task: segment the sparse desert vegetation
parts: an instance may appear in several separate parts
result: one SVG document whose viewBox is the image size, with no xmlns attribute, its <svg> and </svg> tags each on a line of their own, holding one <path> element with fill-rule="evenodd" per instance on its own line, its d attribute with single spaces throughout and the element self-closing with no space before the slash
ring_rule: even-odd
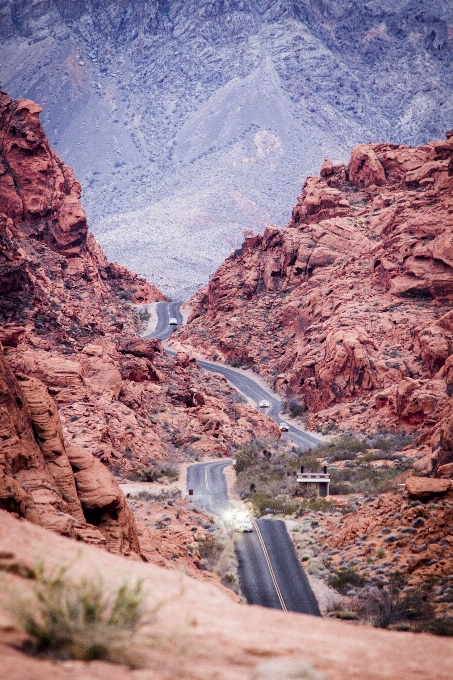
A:
<svg viewBox="0 0 453 680">
<path fill-rule="evenodd" d="M 139 580 L 131 585 L 125 580 L 112 590 L 100 576 L 75 580 L 68 575 L 68 567 L 62 567 L 49 572 L 41 562 L 35 565 L 32 595 L 28 598 L 16 593 L 13 599 L 12 607 L 20 624 L 29 635 L 37 652 L 47 652 L 58 658 L 80 659 L 86 661 L 97 659 L 115 660 L 115 656 L 128 645 L 145 620 L 151 613 L 146 609 L 143 582 Z"/>
</svg>

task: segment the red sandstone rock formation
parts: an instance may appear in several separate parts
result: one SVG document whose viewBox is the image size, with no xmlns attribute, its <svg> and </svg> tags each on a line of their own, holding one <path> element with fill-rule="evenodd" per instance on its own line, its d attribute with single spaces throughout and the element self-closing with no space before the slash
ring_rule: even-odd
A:
<svg viewBox="0 0 453 680">
<path fill-rule="evenodd" d="M 91 292 L 89 308 L 99 304 L 95 314 L 90 315 L 89 309 L 71 310 L 74 322 L 80 325 L 89 324 L 100 331 L 107 315 L 100 302 L 115 294 L 127 292 L 129 299 L 136 302 L 151 302 L 165 298 L 156 288 L 119 265 L 109 263 L 92 235 L 88 233 L 86 217 L 80 203 L 81 186 L 74 178 L 73 172 L 50 147 L 39 120 L 40 106 L 28 100 L 13 101 L 7 94 L 0 90 L 0 293 L 2 297 L 0 308 L 0 321 L 23 320 L 26 303 L 45 307 L 55 293 L 64 314 L 64 289 L 82 286 Z M 55 310 L 49 322 L 68 331 Z"/>
<path fill-rule="evenodd" d="M 62 429 L 56 405 L 42 381 L 20 374 L 17 380 L 0 352 L 1 427 L 0 506 L 50 530 L 100 546 L 121 554 L 139 554 L 138 536 L 135 521 L 118 486 L 107 469 L 87 451 L 75 447 L 65 448 Z M 82 480 L 80 476 L 82 468 L 85 472 Z"/>
<path fill-rule="evenodd" d="M 406 481 L 406 489 L 410 498 L 417 500 L 428 500 L 444 494 L 453 487 L 450 479 L 434 479 L 423 477 L 409 477 Z"/>
<path fill-rule="evenodd" d="M 147 302 L 164 298 L 157 289 L 119 265 L 109 263 L 88 229 L 79 201 L 80 189 L 71 172 L 50 148 L 39 122 L 39 107 L 31 102 L 15 102 L 0 92 L 0 339 L 6 351 L 1 353 L 1 387 L 0 506 L 58 532 L 106 547 L 113 552 L 151 557 L 156 537 L 147 529 L 142 531 L 140 548 L 135 521 L 119 487 L 108 468 L 122 476 L 151 481 L 168 465 L 208 454 L 229 455 L 232 444 L 250 440 L 257 430 L 273 438 L 281 434 L 273 421 L 246 405 L 232 400 L 233 391 L 222 377 L 206 375 L 189 355 L 167 358 L 160 342 L 135 336 L 141 324 L 125 300 Z M 194 550 L 192 569 L 197 558 Z"/>
<path fill-rule="evenodd" d="M 451 480 L 441 480 L 417 477 L 411 477 L 405 481 L 408 494 L 383 493 L 379 497 L 362 500 L 356 512 L 333 516 L 317 517 L 318 522 L 311 536 L 314 543 L 323 546 L 317 558 L 326 560 L 336 567 L 349 563 L 366 577 L 370 575 L 370 557 L 375 568 L 384 567 L 387 574 L 389 569 L 389 555 L 393 556 L 391 570 L 397 570 L 406 575 L 410 586 L 422 584 L 429 577 L 449 581 L 453 573 L 451 554 L 453 539 L 451 529 L 453 517 Z M 431 503 L 410 500 L 414 498 L 427 501 L 432 498 Z"/>
<path fill-rule="evenodd" d="M 325 160 L 319 177 L 308 177 L 286 228 L 268 227 L 263 235 L 250 238 L 220 266 L 207 287 L 193 297 L 190 324 L 174 336 L 180 346 L 192 348 L 205 357 L 239 361 L 263 375 L 288 399 L 294 399 L 310 411 L 309 425 L 322 427 L 332 423 L 344 429 L 369 429 L 381 425 L 408 429 L 433 427 L 450 401 L 451 385 L 452 325 L 450 309 L 453 292 L 453 137 L 415 148 L 390 144 L 361 145 L 353 149 L 348 167 Z M 451 462 L 451 451 L 443 456 L 443 464 Z"/>
</svg>

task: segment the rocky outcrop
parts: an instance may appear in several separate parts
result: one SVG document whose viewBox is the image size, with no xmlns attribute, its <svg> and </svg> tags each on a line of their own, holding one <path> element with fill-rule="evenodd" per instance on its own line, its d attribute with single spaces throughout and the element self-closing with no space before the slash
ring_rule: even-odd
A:
<svg viewBox="0 0 453 680">
<path fill-rule="evenodd" d="M 202 355 L 252 367 L 289 400 L 310 411 L 309 425 L 322 428 L 329 425 L 364 430 L 379 426 L 431 429 L 449 403 L 451 388 L 452 325 L 450 308 L 453 297 L 453 261 L 449 252 L 453 229 L 453 176 L 449 168 L 453 158 L 453 137 L 416 148 L 391 144 L 366 144 L 353 149 L 348 167 L 325 160 L 320 177 L 308 177 L 285 230 L 270 225 L 263 234 L 246 239 L 241 249 L 232 254 L 211 278 L 210 284 L 191 299 L 192 312 L 188 325 L 173 336 L 179 347 L 195 350 Z"/>
<path fill-rule="evenodd" d="M 0 321 L 25 325 L 32 323 L 37 334 L 48 334 L 49 329 L 70 338 L 85 334 L 87 327 L 101 335 L 113 326 L 124 328 L 125 320 L 117 317 L 112 325 L 113 309 L 109 309 L 108 299 L 125 318 L 124 300 L 135 302 L 151 302 L 165 298 L 156 288 L 119 265 L 109 263 L 93 236 L 89 234 L 85 214 L 80 203 L 81 188 L 72 171 L 51 148 L 39 120 L 41 107 L 28 100 L 13 101 L 5 92 L 0 90 L 0 313 Z M 43 313 L 47 315 L 46 323 L 42 318 Z"/>
<path fill-rule="evenodd" d="M 25 235 L 36 239 L 60 254 L 69 257 L 86 255 L 86 238 L 88 229 L 85 216 L 79 201 L 81 190 L 80 184 L 74 179 L 73 173 L 50 148 L 39 120 L 40 106 L 29 100 L 14 101 L 5 92 L 0 92 L 0 124 L 2 131 L 0 152 L 2 158 L 0 168 L 0 200 L 2 210 Z"/>
<path fill-rule="evenodd" d="M 330 565 L 332 571 L 349 568 L 359 571 L 362 577 L 376 584 L 388 577 L 389 569 L 403 575 L 410 587 L 420 587 L 431 581 L 439 585 L 436 590 L 436 605 L 441 612 L 450 606 L 449 588 L 453 574 L 451 555 L 453 536 L 451 530 L 453 518 L 453 491 L 450 480 L 441 480 L 424 477 L 409 477 L 405 482 L 406 492 L 381 493 L 378 498 L 369 496 L 359 500 L 354 512 L 344 512 L 335 516 L 316 516 L 317 522 L 309 535 L 310 545 L 322 545 L 320 552 L 316 552 L 316 561 Z M 347 509 L 350 499 L 344 498 L 339 500 L 339 509 Z"/>
<path fill-rule="evenodd" d="M 106 467 L 92 456 L 89 452 L 74 446 L 65 447 L 63 432 L 56 404 L 41 381 L 22 374 L 15 377 L 5 358 L 0 353 L 1 410 L 2 436 L 0 475 L 0 506 L 50 530 L 100 546 L 121 554 L 138 556 L 140 552 L 135 521 L 121 491 Z"/>
<path fill-rule="evenodd" d="M 55 402 L 50 396 L 44 384 L 35 379 L 19 374 L 18 379 L 27 404 L 30 410 L 34 436 L 42 452 L 47 469 L 54 482 L 57 492 L 65 502 L 67 506 L 67 512 L 78 520 L 83 521 L 84 517 L 81 508 L 80 502 L 75 489 L 73 473 L 64 447 L 62 427 Z"/>
<path fill-rule="evenodd" d="M 405 483 L 408 494 L 411 499 L 425 501 L 442 495 L 452 488 L 452 482 L 448 479 L 436 479 L 421 477 L 409 477 Z"/>
<path fill-rule="evenodd" d="M 67 453 L 74 476 L 77 493 L 87 521 L 96 526 L 105 538 L 110 552 L 121 554 L 140 554 L 137 528 L 133 514 L 125 499 L 120 487 L 106 467 L 88 451 L 81 446 L 69 445 L 67 449 Z"/>
</svg>

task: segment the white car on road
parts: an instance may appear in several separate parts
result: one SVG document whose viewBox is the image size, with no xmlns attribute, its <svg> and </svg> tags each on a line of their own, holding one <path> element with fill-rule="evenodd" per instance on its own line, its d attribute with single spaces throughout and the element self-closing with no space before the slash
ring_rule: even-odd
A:
<svg viewBox="0 0 453 680">
<path fill-rule="evenodd" d="M 269 408 L 270 406 L 270 402 L 264 399 L 259 402 L 259 408 Z"/>
<path fill-rule="evenodd" d="M 289 427 L 287 423 L 284 422 L 280 422 L 279 425 L 279 429 L 283 432 L 287 432 L 289 431 Z"/>
<path fill-rule="evenodd" d="M 242 533 L 247 532 L 252 532 L 253 530 L 253 525 L 251 521 L 249 520 L 241 520 L 243 521 L 238 521 L 235 525 L 235 531 L 242 532 Z"/>
<path fill-rule="evenodd" d="M 178 322 L 176 318 L 172 317 L 169 320 L 169 325 L 178 325 Z"/>
</svg>

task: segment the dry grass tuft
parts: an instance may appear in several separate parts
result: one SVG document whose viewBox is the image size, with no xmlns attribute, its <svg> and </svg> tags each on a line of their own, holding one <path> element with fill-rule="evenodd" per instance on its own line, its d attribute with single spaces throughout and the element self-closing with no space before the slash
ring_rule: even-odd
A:
<svg viewBox="0 0 453 680">
<path fill-rule="evenodd" d="M 34 569 L 36 578 L 33 590 L 33 596 L 27 599 L 19 596 L 14 597 L 14 610 L 20 624 L 33 640 L 36 652 L 50 651 L 61 657 L 82 660 L 106 659 L 114 660 L 114 653 L 128 644 L 144 622 L 145 614 L 154 613 L 158 607 L 152 612 L 146 612 L 142 580 L 138 580 L 135 585 L 130 585 L 124 580 L 116 589 L 109 589 L 100 576 L 93 578 L 84 577 L 78 582 L 71 581 L 67 575 L 68 566 L 64 566 L 49 575 L 46 574 L 43 564 L 39 562 Z"/>
</svg>

